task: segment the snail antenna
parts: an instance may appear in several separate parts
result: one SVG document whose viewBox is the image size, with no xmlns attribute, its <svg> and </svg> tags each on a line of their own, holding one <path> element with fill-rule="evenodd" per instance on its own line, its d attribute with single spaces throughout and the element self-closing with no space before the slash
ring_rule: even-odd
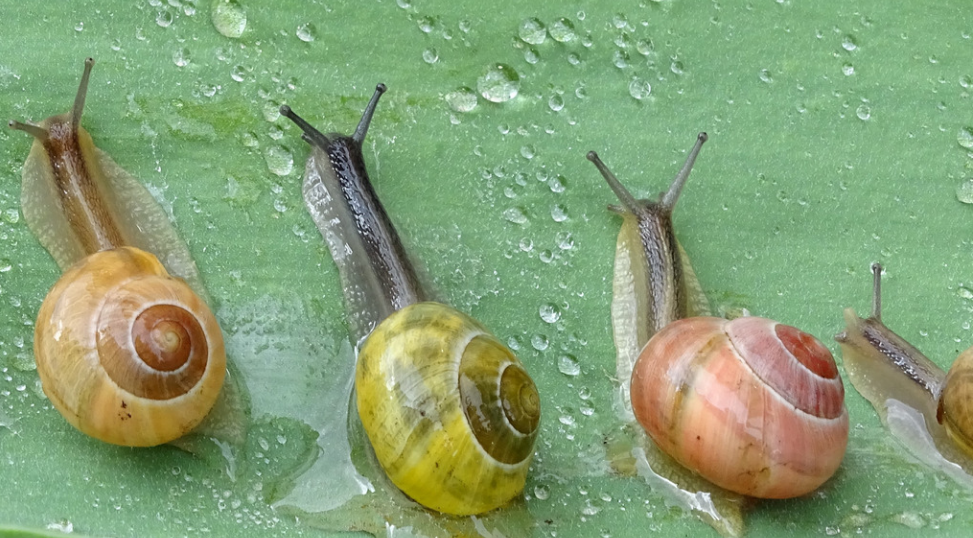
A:
<svg viewBox="0 0 973 538">
<path fill-rule="evenodd" d="M 878 262 L 871 264 L 871 269 L 873 273 L 873 310 L 872 317 L 877 321 L 881 321 L 881 275 L 883 268 Z"/>
<path fill-rule="evenodd" d="M 47 140 L 49 136 L 49 132 L 47 130 L 35 125 L 21 122 L 14 120 L 8 120 L 8 127 L 14 129 L 26 132 L 41 141 Z"/>
<path fill-rule="evenodd" d="M 696 159 L 698 156 L 703 143 L 708 140 L 708 135 L 704 132 L 700 132 L 697 137 L 696 143 L 690 152 L 685 163 L 672 182 L 668 190 L 661 198 L 660 203 L 662 206 L 671 212 L 688 178 Z"/>
<path fill-rule="evenodd" d="M 354 133 L 351 138 L 356 141 L 359 145 L 363 143 L 365 137 L 375 111 L 379 99 L 387 88 L 383 83 L 379 83 L 376 87 L 375 91 L 364 111 L 361 119 Z"/>
<path fill-rule="evenodd" d="M 594 151 L 590 151 L 586 154 L 586 158 L 596 166 L 609 185 L 621 202 L 624 207 L 633 213 L 638 213 L 640 205 L 638 201 L 625 187 L 607 167 Z"/>
<path fill-rule="evenodd" d="M 76 131 L 79 127 L 87 92 L 90 75 L 94 62 L 94 58 L 88 57 L 84 62 L 84 69 L 74 104 L 71 113 L 71 120 L 72 128 Z"/>
<path fill-rule="evenodd" d="M 295 113 L 292 110 L 288 105 L 282 105 L 279 110 L 280 114 L 288 118 L 304 131 L 302 138 L 310 144 L 315 145 L 325 151 L 331 143 L 327 137 Z"/>
</svg>

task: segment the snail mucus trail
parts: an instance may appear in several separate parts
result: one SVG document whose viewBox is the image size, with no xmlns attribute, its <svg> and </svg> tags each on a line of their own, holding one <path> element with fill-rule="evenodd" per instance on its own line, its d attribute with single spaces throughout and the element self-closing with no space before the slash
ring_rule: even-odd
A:
<svg viewBox="0 0 973 538">
<path fill-rule="evenodd" d="M 279 111 L 302 129 L 304 139 L 313 147 L 306 168 L 303 189 L 306 206 L 329 247 L 341 279 L 352 338 L 361 344 L 357 360 L 355 386 L 357 409 L 375 456 L 392 483 L 410 498 L 431 510 L 456 515 L 480 514 L 502 506 L 521 495 L 540 419 L 540 404 L 535 385 L 518 359 L 480 323 L 448 306 L 429 301 L 395 229 L 371 185 L 360 149 L 379 99 L 386 88 L 379 83 L 353 136 L 322 134 L 285 105 Z"/>
<path fill-rule="evenodd" d="M 143 186 L 96 146 L 80 123 L 94 60 L 88 57 L 71 112 L 47 118 L 38 125 L 9 121 L 9 127 L 27 132 L 35 139 L 23 169 L 22 211 L 29 228 L 54 258 L 64 272 L 42 303 L 35 328 L 34 351 L 43 390 L 60 413 L 81 432 L 110 443 L 129 446 L 152 446 L 176 440 L 198 426 L 218 399 L 227 369 L 221 330 L 206 302 L 195 263 L 162 209 Z M 180 278 L 171 276 L 158 260 L 163 258 Z"/>
<path fill-rule="evenodd" d="M 854 387 L 872 404 L 882 421 L 911 452 L 928 465 L 941 469 L 959 482 L 973 488 L 973 372 L 973 348 L 967 349 L 955 360 L 947 373 L 908 342 L 887 327 L 882 320 L 881 281 L 882 265 L 875 263 L 871 267 L 873 274 L 873 304 L 871 317 L 862 320 L 850 307 L 844 310 L 846 329 L 834 337 L 841 346 L 845 367 Z"/>
</svg>

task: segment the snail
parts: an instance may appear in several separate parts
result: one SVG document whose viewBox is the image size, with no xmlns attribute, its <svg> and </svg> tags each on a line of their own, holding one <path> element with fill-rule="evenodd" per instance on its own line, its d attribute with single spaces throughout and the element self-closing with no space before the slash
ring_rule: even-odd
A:
<svg viewBox="0 0 973 538">
<path fill-rule="evenodd" d="M 616 254 L 612 315 L 618 358 L 617 372 L 622 387 L 619 398 L 623 418 L 635 417 L 659 448 L 685 467 L 722 488 L 742 495 L 764 498 L 789 498 L 813 491 L 837 471 L 845 451 L 849 428 L 842 384 L 832 354 L 812 336 L 793 327 L 759 317 L 741 317 L 730 321 L 708 316 L 708 305 L 685 253 L 672 232 L 672 211 L 707 135 L 701 132 L 682 169 L 658 202 L 635 199 L 592 151 L 588 154 L 621 201 L 622 224 Z"/>
<path fill-rule="evenodd" d="M 973 486 L 973 400 L 970 381 L 973 374 L 973 347 L 961 353 L 946 372 L 886 326 L 882 320 L 881 303 L 881 282 L 882 266 L 876 263 L 871 266 L 873 274 L 873 311 L 869 318 L 861 319 L 850 307 L 843 312 L 847 327 L 835 337 L 841 348 L 845 366 L 853 385 L 873 406 L 883 422 L 912 453 L 928 464 L 941 469 L 958 481 Z"/>
<path fill-rule="evenodd" d="M 30 133 L 35 139 L 23 169 L 22 210 L 27 224 L 64 272 L 42 302 L 35 328 L 34 353 L 43 390 L 57 410 L 77 429 L 104 442 L 128 446 L 153 446 L 172 441 L 194 429 L 205 418 L 217 399 L 227 370 L 222 333 L 210 309 L 194 288 L 202 290 L 195 264 L 161 208 L 143 186 L 94 145 L 90 135 L 80 125 L 93 59 L 88 57 L 72 111 L 49 117 L 38 125 L 10 121 L 9 127 Z M 170 276 L 159 258 L 183 278 Z"/>
<path fill-rule="evenodd" d="M 280 112 L 303 129 L 303 138 L 313 146 L 307 163 L 303 189 L 306 205 L 328 245 L 341 276 L 352 337 L 360 343 L 355 374 L 356 405 L 361 422 L 375 455 L 391 482 L 403 493 L 426 508 L 452 515 L 480 514 L 503 506 L 522 493 L 539 423 L 540 405 L 536 387 L 523 365 L 510 350 L 476 320 L 446 305 L 430 301 L 391 221 L 373 189 L 364 164 L 361 147 L 379 98 L 386 88 L 379 83 L 353 136 L 323 135 L 285 105 Z"/>
</svg>

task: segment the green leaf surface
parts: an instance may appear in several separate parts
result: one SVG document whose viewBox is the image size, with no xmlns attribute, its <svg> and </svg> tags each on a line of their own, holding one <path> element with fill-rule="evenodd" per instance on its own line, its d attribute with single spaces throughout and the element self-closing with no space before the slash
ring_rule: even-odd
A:
<svg viewBox="0 0 973 538">
<path fill-rule="evenodd" d="M 0 524 L 95 536 L 331 536 L 327 515 L 289 509 L 280 501 L 302 490 L 311 503 L 327 503 L 328 489 L 308 477 L 331 464 L 330 428 L 345 411 L 351 363 L 337 271 L 300 198 L 300 179 L 309 149 L 276 109 L 285 102 L 325 131 L 352 131 L 377 81 L 389 85 L 366 140 L 365 155 L 376 189 L 405 241 L 443 299 L 478 318 L 519 353 L 542 395 L 542 427 L 523 505 L 535 536 L 625 536 L 656 529 L 670 535 L 715 535 L 705 524 L 666 503 L 642 481 L 609 474 L 604 440 L 621 427 L 612 411 L 614 356 L 609 317 L 613 252 L 620 219 L 605 208 L 615 198 L 584 154 L 594 149 L 636 196 L 653 197 L 666 186 L 701 129 L 711 135 L 675 213 L 675 230 L 717 312 L 748 311 L 803 328 L 835 350 L 844 306 L 869 311 L 872 261 L 885 265 L 885 323 L 944 367 L 969 344 L 973 294 L 970 196 L 973 140 L 973 10 L 960 0 L 709 3 L 648 1 L 534 3 L 412 0 L 231 2 L 176 0 L 29 2 L 0 0 L 0 105 L 10 119 L 37 121 L 70 108 L 85 56 L 96 57 L 83 123 L 98 144 L 161 199 L 197 261 L 251 402 L 251 428 L 243 458 L 198 457 L 172 447 L 132 449 L 104 445 L 73 431 L 44 397 L 32 362 L 33 325 L 41 300 L 60 274 L 53 260 L 31 235 L 19 212 L 20 172 L 32 141 L 20 131 L 0 132 Z M 870 405 L 845 383 L 852 428 L 847 456 L 837 475 L 815 494 L 798 500 L 758 502 L 746 515 L 749 537 L 875 532 L 898 537 L 929 531 L 965 535 L 973 522 L 972 493 L 913 463 L 882 428 Z M 518 74 L 517 97 L 495 104 L 477 92 L 478 80 L 499 63 Z"/>
</svg>

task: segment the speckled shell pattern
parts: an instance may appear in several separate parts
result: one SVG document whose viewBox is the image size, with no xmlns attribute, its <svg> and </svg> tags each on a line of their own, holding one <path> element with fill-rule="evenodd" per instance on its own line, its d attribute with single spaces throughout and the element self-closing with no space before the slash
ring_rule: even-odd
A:
<svg viewBox="0 0 973 538">
<path fill-rule="evenodd" d="M 484 339 L 496 348 L 489 360 L 502 357 L 496 367 L 496 393 L 499 394 L 499 380 L 504 369 L 511 366 L 522 367 L 520 361 L 479 323 L 468 316 L 442 304 L 426 302 L 411 305 L 392 314 L 371 333 L 360 350 L 356 375 L 357 406 L 364 427 L 378 460 L 393 483 L 408 496 L 424 506 L 443 513 L 465 515 L 483 513 L 506 504 L 523 490 L 537 429 L 522 435 L 506 421 L 506 428 L 493 434 L 500 436 L 513 436 L 508 453 L 498 459 L 514 462 L 504 463 L 492 457 L 476 438 L 462 408 L 459 387 L 460 361 L 473 338 Z M 478 412 L 503 417 L 503 409 L 484 405 Z"/>
<path fill-rule="evenodd" d="M 129 446 L 154 446 L 179 438 L 197 426 L 213 406 L 222 386 L 226 370 L 224 344 L 220 329 L 208 306 L 180 279 L 171 277 L 153 255 L 135 248 L 124 247 L 92 254 L 68 269 L 49 292 L 41 306 L 35 330 L 35 355 L 43 389 L 59 412 L 76 428 L 91 436 L 113 444 Z M 145 342 L 133 343 L 129 338 L 140 316 L 150 310 L 169 323 L 186 325 L 182 346 L 188 348 L 189 359 L 160 372 L 139 358 L 135 348 Z"/>
<path fill-rule="evenodd" d="M 844 389 L 832 356 L 821 343 L 806 333 L 764 318 L 746 317 L 729 321 L 721 318 L 701 317 L 678 320 L 655 335 L 643 349 L 633 372 L 631 393 L 635 416 L 658 445 L 682 464 L 723 488 L 753 497 L 786 498 L 808 494 L 826 481 L 838 468 L 845 453 L 849 424 L 844 402 Z"/>
</svg>

